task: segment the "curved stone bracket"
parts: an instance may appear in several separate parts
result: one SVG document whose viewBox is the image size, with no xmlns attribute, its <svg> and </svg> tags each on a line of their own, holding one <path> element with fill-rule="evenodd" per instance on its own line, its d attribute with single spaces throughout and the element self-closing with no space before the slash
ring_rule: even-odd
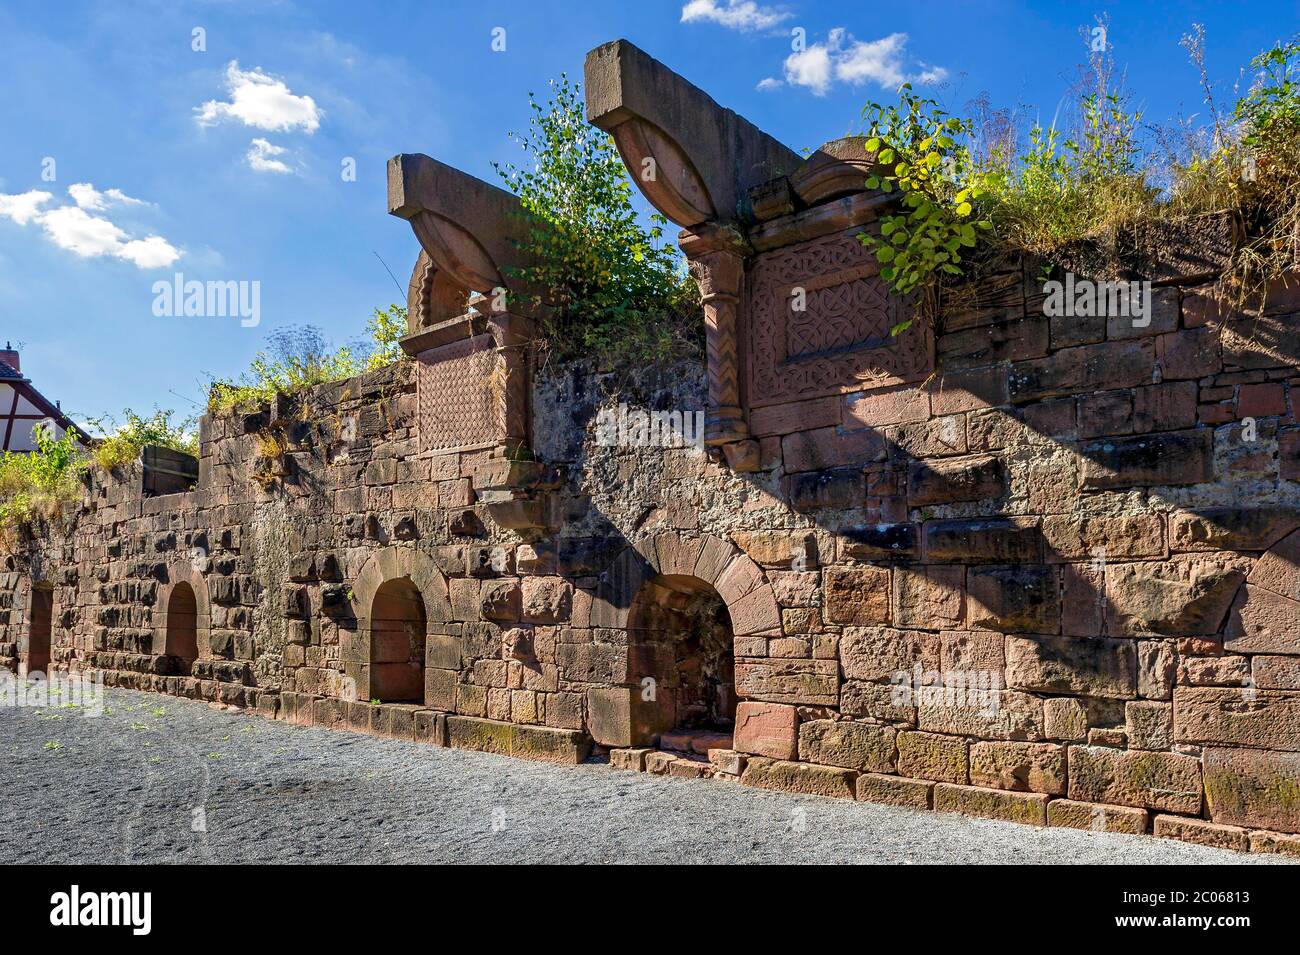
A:
<svg viewBox="0 0 1300 955">
<path fill-rule="evenodd" d="M 670 220 L 688 229 L 710 220 L 748 220 L 751 216 L 748 193 L 749 188 L 795 171 L 803 161 L 795 152 L 733 112 L 626 40 L 618 40 L 589 51 L 585 65 L 585 91 L 588 121 L 613 135 L 634 179 L 649 201 Z M 642 161 L 653 157 L 655 179 L 644 179 Z"/>
</svg>

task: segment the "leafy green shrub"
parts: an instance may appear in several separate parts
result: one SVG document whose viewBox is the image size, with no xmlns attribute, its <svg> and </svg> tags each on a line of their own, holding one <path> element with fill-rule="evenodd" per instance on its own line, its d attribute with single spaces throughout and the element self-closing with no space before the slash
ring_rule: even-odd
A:
<svg viewBox="0 0 1300 955">
<path fill-rule="evenodd" d="M 665 218 L 651 214 L 649 227 L 642 224 L 632 203 L 632 184 L 610 136 L 586 123 L 580 87 L 563 76 L 551 84 L 551 100 L 543 106 L 530 94 L 531 117 L 527 133 L 513 136 L 532 163 L 526 170 L 511 164 L 495 167 L 508 188 L 518 196 L 529 217 L 523 247 L 535 263 L 516 272 L 521 286 L 530 290 L 534 304 L 553 310 L 540 329 L 552 352 L 562 359 L 594 355 L 614 363 L 662 360 L 697 349 L 702 328 L 698 294 L 675 247 L 663 241 Z"/>
<path fill-rule="evenodd" d="M 914 294 L 964 272 L 977 236 L 993 249 L 1050 256 L 1053 251 L 1139 221 L 1230 209 L 1242 213 L 1248 235 L 1225 282 L 1243 292 L 1258 293 L 1271 281 L 1300 266 L 1300 39 L 1280 44 L 1254 58 L 1255 83 L 1236 104 L 1230 125 L 1223 122 L 1214 107 L 1204 64 L 1203 28 L 1183 39 L 1200 74 L 1214 124 L 1208 129 L 1182 129 L 1182 142 L 1172 144 L 1166 130 L 1150 131 L 1163 156 L 1140 136 L 1142 113 L 1130 110 L 1107 50 L 1093 53 L 1085 73 L 1088 80 L 1076 98 L 1072 131 L 1034 124 L 1020 149 L 1013 132 L 1007 133 L 1007 111 L 990 111 L 986 100 L 974 104 L 999 122 L 994 148 L 980 149 L 970 121 L 947 115 L 935 101 L 920 98 L 904 84 L 897 105 L 867 104 L 867 148 L 876 153 L 878 165 L 866 181 L 867 187 L 902 193 L 900 210 L 882 216 L 880 236 L 861 235 L 881 265 L 881 277 L 900 295 Z"/>
<path fill-rule="evenodd" d="M 194 418 L 187 418 L 174 425 L 170 422 L 173 411 L 156 409 L 150 417 L 142 417 L 130 409 L 124 409 L 125 424 L 119 426 L 109 417 L 90 419 L 89 423 L 104 435 L 91 452 L 94 462 L 106 470 L 115 470 L 136 461 L 145 446 L 152 445 L 165 447 L 196 456 L 198 452 L 198 439 Z"/>
<path fill-rule="evenodd" d="M 876 169 L 865 182 L 868 188 L 902 193 L 901 211 L 881 216 L 879 237 L 862 232 L 858 239 L 871 248 L 881 267 L 881 277 L 900 295 L 907 296 L 933 282 L 939 274 L 961 275 L 962 250 L 975 246 L 977 227 L 987 229 L 991 225 L 985 220 L 973 219 L 974 204 L 984 194 L 981 185 L 969 181 L 972 171 L 969 147 L 957 137 L 970 135 L 970 123 L 947 115 L 935 101 L 915 95 L 910 84 L 901 85 L 898 105 L 869 104 L 863 112 L 869 123 L 865 148 L 875 155 Z M 891 330 L 895 335 L 911 324 L 910 318 Z"/>
<path fill-rule="evenodd" d="M 33 433 L 36 449 L 30 452 L 5 452 L 0 455 L 0 543 L 9 548 L 15 543 L 19 529 L 37 519 L 54 519 L 67 506 L 80 499 L 83 489 L 81 482 L 88 460 L 83 448 L 74 433 L 70 431 L 56 438 L 51 428 L 36 428 Z"/>
<path fill-rule="evenodd" d="M 297 394 L 314 386 L 349 378 L 405 358 L 399 343 L 406 330 L 406 307 L 394 304 L 385 310 L 375 308 L 367 325 L 369 339 L 335 347 L 325 339 L 320 329 L 314 326 L 292 326 L 273 333 L 267 339 L 268 347 L 255 355 L 248 370 L 236 379 L 219 379 L 212 382 L 209 393 L 209 413 L 226 416 L 238 409 L 252 407 L 271 401 L 279 394 Z"/>
</svg>

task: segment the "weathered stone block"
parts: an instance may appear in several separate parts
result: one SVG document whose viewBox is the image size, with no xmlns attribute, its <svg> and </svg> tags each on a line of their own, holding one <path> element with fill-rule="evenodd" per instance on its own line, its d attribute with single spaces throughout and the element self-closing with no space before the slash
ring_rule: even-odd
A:
<svg viewBox="0 0 1300 955">
<path fill-rule="evenodd" d="M 840 556 L 849 558 L 866 559 L 913 557 L 919 554 L 920 544 L 919 525 L 909 523 L 855 525 L 840 529 Z"/>
<path fill-rule="evenodd" d="M 929 629 L 960 626 L 964 618 L 965 596 L 964 589 L 965 567 L 946 565 L 933 565 L 917 567 L 897 567 L 893 573 L 893 621 L 897 626 Z"/>
<path fill-rule="evenodd" d="M 1059 583 L 1056 569 L 1049 566 L 1025 565 L 971 567 L 966 579 L 970 598 L 969 626 L 1008 632 L 1057 633 L 1060 629 L 1061 605 Z"/>
<path fill-rule="evenodd" d="M 969 771 L 971 785 L 1005 790 L 1034 792 L 1063 796 L 1066 788 L 1066 759 L 1064 746 L 1047 743 L 991 742 L 978 742 L 971 745 Z"/>
<path fill-rule="evenodd" d="M 792 760 L 796 758 L 798 747 L 798 716 L 796 708 L 788 705 L 742 701 L 737 706 L 733 746 L 738 752 L 784 760 Z"/>
<path fill-rule="evenodd" d="M 945 687 L 938 691 L 923 687 L 923 698 L 918 707 L 918 726 L 924 730 L 993 739 L 1038 741 L 1044 739 L 1043 701 L 1032 695 L 1011 690 L 967 689 Z"/>
<path fill-rule="evenodd" d="M 1163 521 L 1160 516 L 1151 514 L 1082 516 L 1070 514 L 1044 516 L 1042 526 L 1047 562 L 1052 563 L 1070 561 L 1103 559 L 1113 561 L 1129 558 L 1160 557 L 1165 554 Z"/>
<path fill-rule="evenodd" d="M 630 747 L 652 744 L 656 735 L 671 728 L 676 719 L 670 694 L 658 693 L 650 700 L 645 699 L 640 686 L 593 688 L 587 691 L 587 729 L 596 743 L 612 747 Z"/>
<path fill-rule="evenodd" d="M 463 716 L 446 717 L 449 745 L 454 748 L 496 753 L 546 762 L 575 765 L 584 761 L 590 750 L 591 739 L 579 731 L 525 725 Z"/>
<path fill-rule="evenodd" d="M 1210 816 L 1215 822 L 1289 832 L 1300 832 L 1300 753 L 1293 753 L 1206 748 L 1203 755 L 1206 801 Z"/>
<path fill-rule="evenodd" d="M 1135 749 L 1162 750 L 1170 748 L 1174 740 L 1173 733 L 1173 706 L 1168 703 L 1149 701 L 1129 701 L 1125 704 L 1126 732 L 1129 745 Z"/>
<path fill-rule="evenodd" d="M 837 705 L 839 689 L 839 672 L 835 661 L 818 659 L 741 659 L 735 665 L 737 695 L 771 702 L 796 703 L 803 705 Z"/>
<path fill-rule="evenodd" d="M 858 800 L 916 809 L 930 809 L 931 794 L 935 784 L 927 781 L 874 773 L 862 773 L 856 779 L 856 795 Z"/>
<path fill-rule="evenodd" d="M 1174 737 L 1180 742 L 1235 745 L 1295 752 L 1300 751 L 1300 694 L 1250 688 L 1232 689 L 1177 687 L 1174 691 Z"/>
<path fill-rule="evenodd" d="M 1117 564 L 1108 566 L 1106 574 L 1107 616 L 1112 632 L 1136 635 L 1157 634 L 1172 636 L 1212 635 L 1217 633 L 1226 616 L 1235 592 L 1244 577 L 1239 563 L 1231 559 L 1201 559 Z"/>
<path fill-rule="evenodd" d="M 909 506 L 916 507 L 960 501 L 976 501 L 997 498 L 1006 492 L 1005 468 L 998 459 L 986 456 L 977 457 L 929 461 L 913 461 L 908 465 L 907 492 Z"/>
<path fill-rule="evenodd" d="M 1031 519 L 995 519 L 939 521 L 927 522 L 924 527 L 925 546 L 924 551 L 927 560 L 939 562 L 984 563 L 1039 563 L 1042 557 L 1042 538 L 1037 522 Z"/>
<path fill-rule="evenodd" d="M 1070 799 L 1052 799 L 1047 806 L 1047 825 L 1054 827 L 1063 827 L 1100 832 L 1113 832 L 1131 834 L 1143 834 L 1148 831 L 1149 815 L 1146 809 L 1075 801 Z"/>
<path fill-rule="evenodd" d="M 968 780 L 968 748 L 964 739 L 926 732 L 900 731 L 896 738 L 898 750 L 898 771 L 901 775 L 929 780 L 964 783 Z"/>
<path fill-rule="evenodd" d="M 1294 600 L 1249 583 L 1240 588 L 1232 605 L 1224 633 L 1224 649 L 1238 653 L 1300 654 L 1300 600 Z"/>
<path fill-rule="evenodd" d="M 1128 487 L 1186 485 L 1206 482 L 1213 479 L 1213 432 L 1207 429 L 1126 437 L 1113 437 L 1086 443 L 1079 450 L 1085 461 L 1081 477 L 1083 488 L 1092 490 Z"/>
<path fill-rule="evenodd" d="M 863 771 L 887 773 L 894 771 L 896 759 L 895 729 L 854 722 L 827 720 L 811 720 L 799 726 L 799 759 L 803 761 Z"/>
<path fill-rule="evenodd" d="M 890 574 L 888 569 L 877 567 L 857 567 L 851 568 L 833 567 L 825 570 L 823 590 L 827 618 L 830 622 L 859 626 L 890 623 L 889 593 Z"/>
<path fill-rule="evenodd" d="M 788 479 L 788 494 L 792 508 L 800 512 L 824 508 L 834 508 L 843 509 L 861 507 L 865 499 L 865 475 L 859 467 L 793 474 Z"/>
<path fill-rule="evenodd" d="M 953 812 L 980 817 L 1043 826 L 1047 824 L 1047 809 L 1049 797 L 1045 794 L 1010 792 L 940 782 L 935 785 L 933 794 L 934 810 L 942 812 Z"/>
<path fill-rule="evenodd" d="M 1043 692 L 1130 699 L 1136 691 L 1137 664 L 1134 641 L 1104 638 L 1061 637 L 1008 637 L 1006 642 L 1007 682 L 1011 688 Z"/>
<path fill-rule="evenodd" d="M 1250 847 L 1246 830 L 1235 827 L 1221 825 L 1197 819 L 1160 814 L 1154 818 L 1153 832 L 1156 837 L 1172 838 L 1201 845 L 1244 852 Z"/>
<path fill-rule="evenodd" d="M 1272 507 L 1201 508 L 1195 513 L 1180 511 L 1169 516 L 1170 547 L 1178 551 L 1266 550 L 1299 525 L 1300 516 L 1295 509 Z"/>
<path fill-rule="evenodd" d="M 844 675 L 848 679 L 876 682 L 888 681 L 897 674 L 910 675 L 915 666 L 920 665 L 922 671 L 938 670 L 940 663 L 939 649 L 940 643 L 938 635 L 911 631 L 904 631 L 887 628 L 846 628 L 839 645 L 840 657 Z"/>
<path fill-rule="evenodd" d="M 1182 754 L 1125 750 L 1090 746 L 1070 746 L 1067 750 L 1069 797 L 1075 800 L 1123 805 L 1193 814 L 1201 810 L 1201 774 L 1199 760 Z"/>
<path fill-rule="evenodd" d="M 748 760 L 740 779 L 741 784 L 785 792 L 851 799 L 855 798 L 853 771 L 824 766 L 754 757 Z"/>
</svg>

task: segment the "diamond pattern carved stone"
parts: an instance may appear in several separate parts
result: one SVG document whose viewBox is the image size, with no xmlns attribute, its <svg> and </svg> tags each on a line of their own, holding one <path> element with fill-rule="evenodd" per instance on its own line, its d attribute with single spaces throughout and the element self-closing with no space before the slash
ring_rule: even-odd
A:
<svg viewBox="0 0 1300 955">
<path fill-rule="evenodd" d="M 422 352 L 418 357 L 418 393 L 420 446 L 422 451 L 448 451 L 495 444 L 503 439 L 504 427 L 500 397 L 494 393 L 493 380 L 499 361 L 492 334 L 481 334 Z"/>
<path fill-rule="evenodd" d="M 756 406 L 923 379 L 932 369 L 932 332 L 920 322 L 895 337 L 889 331 L 908 316 L 908 309 L 881 281 L 874 259 L 856 238 L 858 227 L 763 254 L 756 259 L 748 281 L 748 404 Z M 806 310 L 797 312 L 792 306 L 794 288 L 804 289 Z"/>
</svg>

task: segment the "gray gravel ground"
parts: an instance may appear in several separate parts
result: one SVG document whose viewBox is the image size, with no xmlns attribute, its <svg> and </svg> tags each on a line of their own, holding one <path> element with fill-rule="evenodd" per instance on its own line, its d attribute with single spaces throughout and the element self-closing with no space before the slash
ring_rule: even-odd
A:
<svg viewBox="0 0 1300 955">
<path fill-rule="evenodd" d="M 107 689 L 104 715 L 87 719 L 75 708 L 0 708 L 0 863 L 409 862 L 762 863 L 766 862 L 965 863 L 1231 863 L 1279 861 L 1148 838 L 1037 828 L 863 804 L 766 792 L 717 781 L 686 781 L 611 770 L 605 765 L 562 767 L 288 724 L 161 695 Z"/>
</svg>

